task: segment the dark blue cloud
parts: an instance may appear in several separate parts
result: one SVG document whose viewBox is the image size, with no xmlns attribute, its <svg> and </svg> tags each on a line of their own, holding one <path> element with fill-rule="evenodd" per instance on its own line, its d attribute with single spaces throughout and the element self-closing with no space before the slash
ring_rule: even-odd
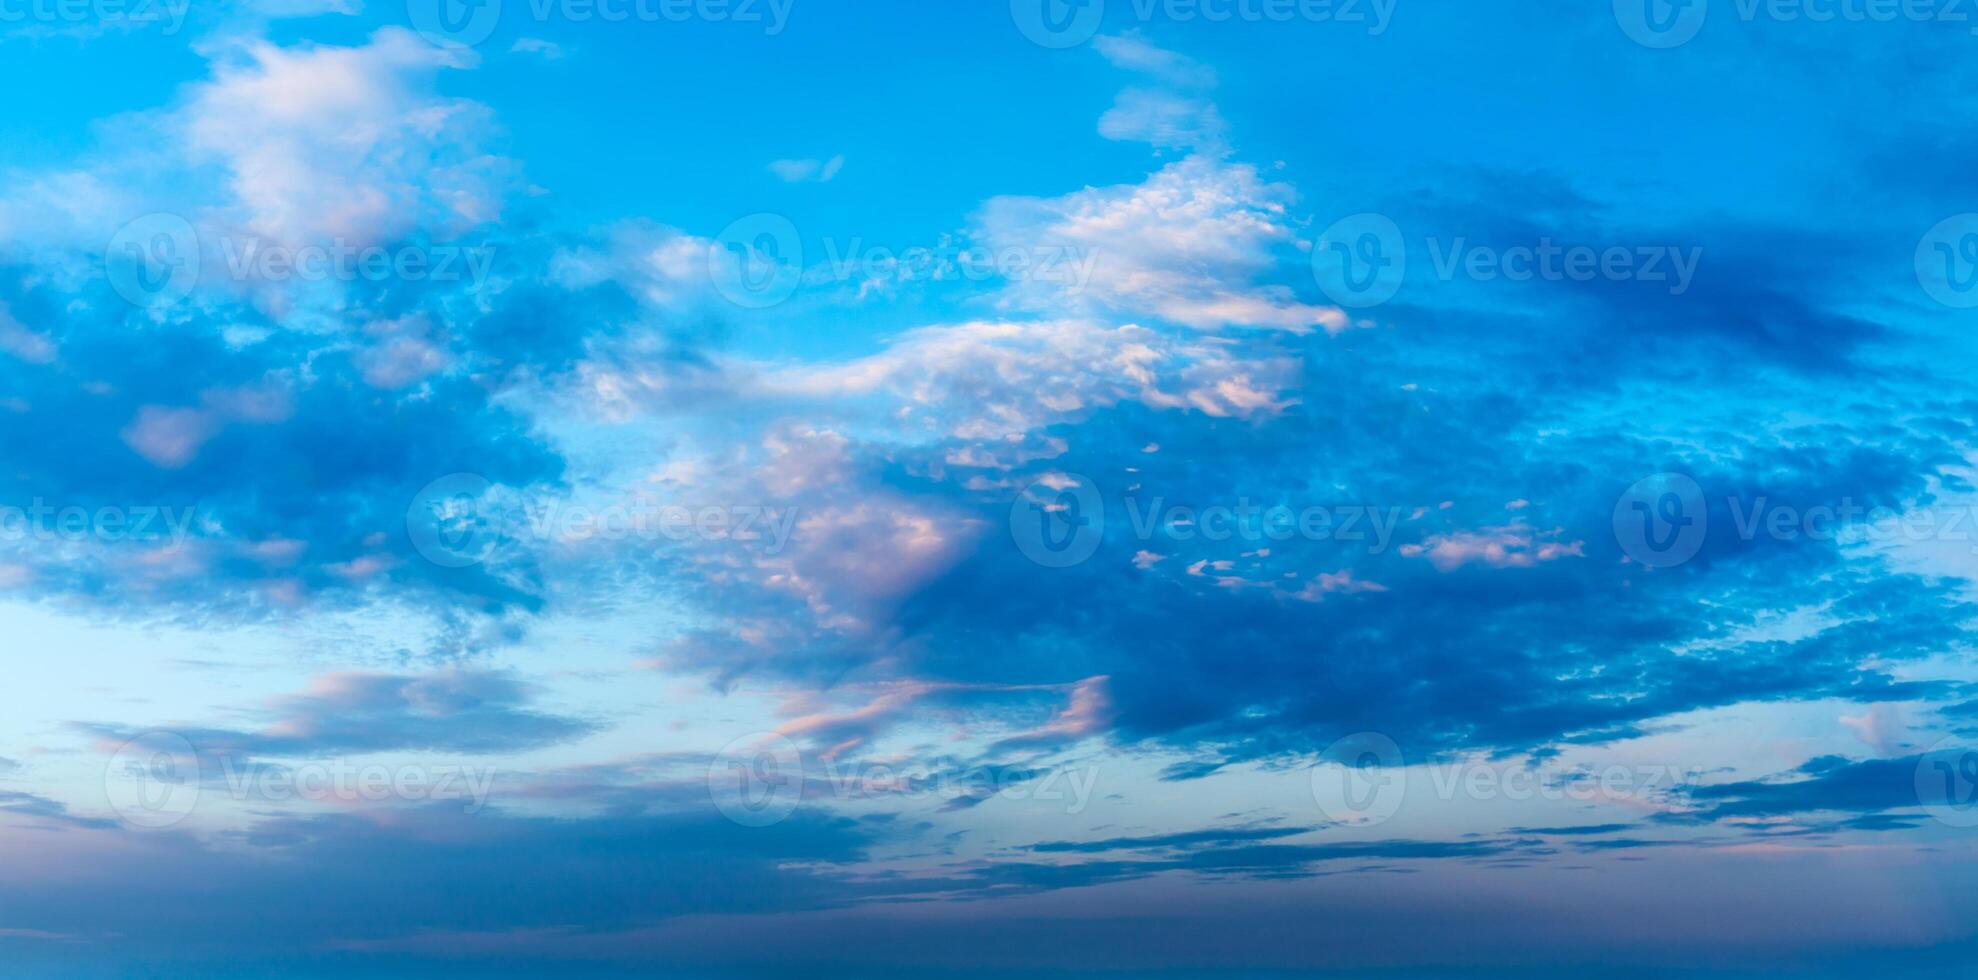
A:
<svg viewBox="0 0 1978 980">
<path fill-rule="evenodd" d="M 172 731 L 203 756 L 248 758 L 263 756 L 304 757 L 397 750 L 497 753 L 525 750 L 573 740 L 597 729 L 589 722 L 533 710 L 533 690 L 510 675 L 493 671 L 455 668 L 424 675 L 347 673 L 322 676 L 304 693 L 282 698 L 264 710 L 269 722 L 259 730 L 233 730 L 185 726 Z M 111 724 L 89 723 L 78 727 L 110 743 L 137 738 L 146 733 Z"/>
</svg>

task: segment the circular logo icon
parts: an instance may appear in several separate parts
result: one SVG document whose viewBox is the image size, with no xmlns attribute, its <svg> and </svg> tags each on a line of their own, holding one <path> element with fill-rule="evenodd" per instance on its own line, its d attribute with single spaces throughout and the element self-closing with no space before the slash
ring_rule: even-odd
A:
<svg viewBox="0 0 1978 980">
<path fill-rule="evenodd" d="M 201 255 L 199 239 L 191 224 L 177 214 L 153 213 L 126 223 L 111 238 L 105 255 L 106 273 L 112 286 L 121 296 L 134 305 L 155 308 L 166 307 L 181 301 L 192 292 L 200 277 Z"/>
<path fill-rule="evenodd" d="M 1320 235 L 1313 248 L 1311 258 L 1315 277 L 1322 291 L 1337 304 L 1351 309 L 1377 306 L 1390 300 L 1399 289 L 1405 277 L 1407 260 L 1405 242 L 1398 224 L 1383 214 L 1369 212 L 1351 215 L 1335 222 Z"/>
<path fill-rule="evenodd" d="M 1919 803 L 1935 820 L 1959 828 L 1978 827 L 1978 746 L 1942 747 L 1948 738 L 1939 742 L 1919 758 L 1914 779 Z"/>
<path fill-rule="evenodd" d="M 414 29 L 429 41 L 441 45 L 476 46 L 489 38 L 500 20 L 502 0 L 407 0 L 407 10 Z"/>
<path fill-rule="evenodd" d="M 105 792 L 111 807 L 126 825 L 143 829 L 164 829 L 178 824 L 193 812 L 201 792 L 199 757 L 191 742 L 175 732 L 153 731 L 138 735 L 121 745 L 109 760 L 105 774 Z"/>
<path fill-rule="evenodd" d="M 1674 473 L 1660 473 L 1637 482 L 1621 495 L 1612 511 L 1612 524 L 1617 543 L 1630 558 L 1646 566 L 1658 568 L 1680 565 L 1694 557 L 1705 541 L 1708 527 L 1708 514 L 1702 488 L 1691 477 Z"/>
<path fill-rule="evenodd" d="M 1343 737 L 1326 748 L 1311 771 L 1311 790 L 1315 801 L 1326 816 L 1337 823 L 1366 826 L 1384 823 L 1398 812 L 1406 795 L 1404 761 L 1399 745 L 1381 733 L 1362 732 Z"/>
<path fill-rule="evenodd" d="M 1708 13 L 1708 0 L 1613 0 L 1613 10 L 1616 21 L 1626 35 L 1637 43 L 1652 49 L 1667 49 L 1679 46 L 1694 38 L 1701 29 Z"/>
<path fill-rule="evenodd" d="M 1958 309 L 1978 308 L 1978 214 L 1964 213 L 1943 220 L 1926 232 L 1919 241 L 1915 254 L 1915 270 L 1919 284 L 1932 299 L 1945 306 Z"/>
<path fill-rule="evenodd" d="M 1086 42 L 1096 34 L 1103 18 L 1104 0 L 1011 0 L 1010 6 L 1012 18 L 1018 29 L 1026 38 L 1045 48 L 1062 49 L 1073 47 Z"/>
<path fill-rule="evenodd" d="M 758 309 L 774 306 L 790 298 L 800 286 L 803 272 L 802 240 L 794 223 L 780 214 L 756 213 L 742 218 L 728 225 L 709 246 L 709 272 L 716 289 L 730 301 L 745 308 Z"/>
<path fill-rule="evenodd" d="M 474 473 L 456 473 L 438 479 L 428 484 L 415 495 L 405 514 L 408 537 L 416 551 L 434 564 L 449 568 L 463 568 L 482 563 L 492 554 L 501 537 L 503 521 L 490 496 L 493 486 L 486 478 Z"/>
<path fill-rule="evenodd" d="M 713 804 L 731 821 L 747 827 L 769 826 L 787 818 L 802 802 L 804 778 L 802 756 L 796 745 L 786 737 L 772 733 L 757 733 L 733 740 L 716 755 L 708 770 L 707 785 Z"/>
<path fill-rule="evenodd" d="M 1019 494 L 1010 511 L 1010 529 L 1015 544 L 1028 559 L 1044 567 L 1061 568 L 1077 565 L 1089 559 L 1102 543 L 1104 535 L 1104 502 L 1095 484 L 1088 478 L 1074 474 L 1052 474 L 1032 482 Z"/>
</svg>

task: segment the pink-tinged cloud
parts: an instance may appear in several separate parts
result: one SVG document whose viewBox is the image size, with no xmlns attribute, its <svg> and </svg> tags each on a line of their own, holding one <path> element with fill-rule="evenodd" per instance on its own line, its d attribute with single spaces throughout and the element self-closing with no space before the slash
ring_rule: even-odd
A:
<svg viewBox="0 0 1978 980">
<path fill-rule="evenodd" d="M 131 449 L 156 466 L 168 469 L 182 468 L 196 458 L 200 450 L 222 427 L 212 413 L 198 409 L 145 406 L 121 434 L 123 440 Z"/>
<path fill-rule="evenodd" d="M 1432 536 L 1421 544 L 1404 545 L 1400 550 L 1404 557 L 1427 557 L 1439 571 L 1450 572 L 1472 563 L 1480 563 L 1493 568 L 1525 568 L 1567 557 L 1584 557 L 1582 540 L 1564 542 L 1557 540 L 1564 530 L 1537 531 L 1521 521 L 1505 525 Z"/>
<path fill-rule="evenodd" d="M 1388 591 L 1387 587 L 1375 582 L 1357 580 L 1350 568 L 1336 573 L 1322 573 L 1305 585 L 1294 597 L 1306 601 L 1315 602 L 1322 601 L 1327 594 L 1378 593 Z"/>
</svg>

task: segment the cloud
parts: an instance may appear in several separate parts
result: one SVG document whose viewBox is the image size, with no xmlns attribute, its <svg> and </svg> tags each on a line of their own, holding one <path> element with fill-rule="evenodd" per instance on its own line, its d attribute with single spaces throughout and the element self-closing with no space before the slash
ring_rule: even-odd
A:
<svg viewBox="0 0 1978 980">
<path fill-rule="evenodd" d="M 533 55 L 540 57 L 547 61 L 558 61 L 566 57 L 565 49 L 554 42 L 532 37 L 523 37 L 516 40 L 509 49 L 510 53 Z"/>
<path fill-rule="evenodd" d="M 1702 808 L 1697 817 L 1715 820 L 1790 817 L 1836 811 L 1869 814 L 1920 808 L 1924 802 L 1919 796 L 1919 770 L 1928 764 L 1928 756 L 1919 755 L 1899 758 L 1854 761 L 1828 755 L 1812 759 L 1780 778 L 1737 781 L 1691 788 L 1689 796 Z"/>
<path fill-rule="evenodd" d="M 1558 541 L 1564 530 L 1536 531 L 1521 521 L 1507 525 L 1484 528 L 1478 531 L 1459 531 L 1444 535 L 1433 535 L 1420 544 L 1403 545 L 1401 554 L 1410 557 L 1425 556 L 1439 571 L 1450 572 L 1474 562 L 1494 568 L 1527 568 L 1568 557 L 1584 557 L 1584 541 Z"/>
<path fill-rule="evenodd" d="M 1216 80 L 1214 71 L 1179 53 L 1157 47 L 1138 35 L 1132 33 L 1124 35 L 1103 35 L 1094 39 L 1094 49 L 1109 62 L 1118 68 L 1142 73 L 1180 88 L 1201 89 L 1214 87 Z"/>
<path fill-rule="evenodd" d="M 1216 86 L 1214 72 L 1175 52 L 1157 48 L 1135 35 L 1096 37 L 1094 48 L 1116 67 L 1145 74 L 1160 84 L 1160 88 L 1132 87 L 1121 92 L 1114 105 L 1100 118 L 1099 133 L 1109 139 L 1150 143 L 1158 149 L 1199 150 L 1216 156 L 1228 152 L 1225 124 L 1214 104 L 1202 94 Z"/>
<path fill-rule="evenodd" d="M 1292 189 L 1265 181 L 1254 167 L 1194 155 L 1165 166 L 1139 184 L 1087 189 L 1053 199 L 1001 197 L 986 202 L 977 219 L 977 234 L 991 249 L 1059 249 L 1090 257 L 1092 273 L 1087 281 L 1066 283 L 1038 277 L 1012 284 L 1006 300 L 1016 307 L 1091 315 L 1150 316 L 1200 331 L 1252 326 L 1300 333 L 1321 330 L 1335 335 L 1351 325 L 1339 308 L 1302 302 L 1288 285 L 1255 281 L 1276 270 L 1276 251 L 1299 246 L 1287 209 Z"/>
<path fill-rule="evenodd" d="M 268 722 L 255 730 L 237 730 L 183 726 L 173 729 L 206 757 L 309 757 L 399 750 L 480 753 L 513 752 L 573 740 L 594 731 L 590 723 L 529 709 L 531 689 L 510 675 L 491 671 L 453 668 L 422 675 L 339 673 L 320 676 L 306 691 L 279 699 L 264 710 Z M 138 734 L 122 726 L 94 723 L 82 727 L 97 737 L 100 749 L 110 750 Z"/>
<path fill-rule="evenodd" d="M 1120 850 L 1187 850 L 1275 840 L 1314 832 L 1316 828 L 1304 827 L 1253 827 L 1203 830 L 1137 837 L 1118 837 L 1087 841 L 1049 841 L 1026 845 L 1025 850 L 1040 853 L 1101 853 Z"/>
<path fill-rule="evenodd" d="M 917 329 L 897 339 L 884 352 L 851 362 L 774 370 L 760 376 L 754 387 L 774 396 L 847 399 L 883 393 L 897 399 L 911 416 L 939 426 L 941 432 L 967 440 L 997 441 L 1131 400 L 1159 409 L 1235 418 L 1268 417 L 1285 411 L 1293 402 L 1282 392 L 1295 370 L 1293 361 L 1269 351 L 1183 338 L 1136 326 L 1108 327 L 1082 321 L 984 322 Z"/>
<path fill-rule="evenodd" d="M 0 790 L 0 818 L 25 823 L 30 826 L 82 829 L 106 829 L 116 826 L 115 821 L 78 816 L 72 813 L 66 803 L 25 791 Z"/>
<path fill-rule="evenodd" d="M 1908 727 L 1902 716 L 1901 706 L 1894 704 L 1876 704 L 1871 706 L 1860 716 L 1841 716 L 1839 723 L 1855 732 L 1862 742 L 1881 755 L 1892 755 L 1909 745 L 1906 740 Z"/>
<path fill-rule="evenodd" d="M 767 169 L 785 183 L 828 183 L 837 176 L 846 160 L 841 153 L 827 160 L 807 159 L 782 159 L 771 162 Z"/>
<path fill-rule="evenodd" d="M 282 243 L 338 241 L 361 247 L 403 236 L 415 228 L 481 224 L 497 216 L 507 165 L 477 146 L 488 126 L 487 110 L 474 103 L 431 95 L 432 77 L 441 70 L 473 67 L 473 56 L 462 49 L 433 47 L 404 29 L 385 28 L 360 47 L 307 46 L 287 49 L 265 42 L 250 42 L 232 59 L 218 64 L 212 81 L 193 86 L 175 123 L 194 159 L 217 161 L 230 175 L 229 186 L 247 228 Z"/>
<path fill-rule="evenodd" d="M 209 845 L 187 834 L 137 835 L 99 826 L 37 836 L 46 859 L 86 864 L 84 854 L 117 854 L 120 872 L 17 877 L 0 894 L 0 919 L 17 928 L 76 933 L 108 945 L 110 961 L 154 964 L 219 954 L 209 943 L 224 942 L 235 962 L 283 959 L 303 947 L 320 959 L 325 949 L 364 950 L 435 933 L 563 928 L 578 922 L 606 930 L 647 925 L 685 914 L 736 914 L 832 907 L 867 891 L 835 869 L 863 856 L 872 833 L 849 819 L 798 814 L 771 828 L 741 827 L 709 809 L 694 813 L 570 820 L 491 813 L 469 816 L 437 804 L 379 813 L 335 813 L 261 819 L 225 842 Z M 306 891 L 316 898 L 307 914 L 281 898 Z M 23 846 L 21 837 L 0 825 L 10 847 Z"/>
</svg>

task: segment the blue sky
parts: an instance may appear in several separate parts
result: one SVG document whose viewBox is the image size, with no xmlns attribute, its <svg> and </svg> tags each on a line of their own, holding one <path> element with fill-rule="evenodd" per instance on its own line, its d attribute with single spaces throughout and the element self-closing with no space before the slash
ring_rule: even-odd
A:
<svg viewBox="0 0 1978 980">
<path fill-rule="evenodd" d="M 0 623 L 12 673 L 0 700 L 0 953 L 23 977 L 568 975 L 769 976 L 1953 976 L 1978 947 L 1978 673 L 1973 664 L 1978 207 L 1967 186 L 1971 28 L 1958 6 L 1660 0 L 1500 8 L 1423 0 L 923 4 L 281 0 L 151 5 L 0 3 L 0 83 L 20 93 L 0 118 Z"/>
</svg>

